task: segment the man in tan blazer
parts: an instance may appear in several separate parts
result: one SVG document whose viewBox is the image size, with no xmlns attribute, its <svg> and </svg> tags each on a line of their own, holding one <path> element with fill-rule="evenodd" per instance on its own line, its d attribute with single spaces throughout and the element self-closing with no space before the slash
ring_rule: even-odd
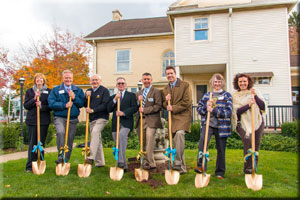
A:
<svg viewBox="0 0 300 200">
<path fill-rule="evenodd" d="M 143 169 L 147 170 L 152 169 L 156 167 L 156 165 L 153 152 L 155 144 L 154 136 L 157 128 L 162 128 L 161 119 L 160 113 L 162 105 L 162 96 L 161 91 L 151 86 L 152 80 L 152 75 L 146 72 L 142 76 L 142 82 L 144 86 L 143 90 L 138 91 L 136 95 L 137 96 L 138 104 L 139 106 L 142 99 L 143 107 L 139 107 L 139 111 L 137 114 L 136 129 L 140 138 L 140 112 L 144 113 L 143 114 L 143 151 L 147 151 L 144 159 Z"/>
<path fill-rule="evenodd" d="M 171 116 L 172 124 L 172 132 L 174 147 L 172 147 L 176 149 L 176 155 L 173 167 L 174 170 L 178 170 L 181 173 L 186 173 L 187 171 L 184 156 L 185 134 L 190 131 L 190 127 L 192 118 L 192 94 L 191 89 L 188 83 L 176 77 L 176 72 L 174 66 L 169 66 L 165 69 L 167 80 L 168 78 L 169 83 L 163 90 L 163 104 L 164 108 L 171 112 L 172 118 Z M 168 105 L 168 100 L 170 100 L 170 105 Z"/>
</svg>

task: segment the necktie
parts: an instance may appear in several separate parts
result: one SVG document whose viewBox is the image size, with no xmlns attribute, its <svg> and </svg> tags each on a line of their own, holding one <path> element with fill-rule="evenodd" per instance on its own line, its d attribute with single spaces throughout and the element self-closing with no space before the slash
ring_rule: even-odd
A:
<svg viewBox="0 0 300 200">
<path fill-rule="evenodd" d="M 122 92 L 120 92 L 121 96 L 120 94 L 120 103 L 122 100 Z"/>
<path fill-rule="evenodd" d="M 143 102 L 143 107 L 144 107 L 146 99 L 147 94 L 148 92 L 146 91 L 149 91 L 145 88 L 144 87 L 143 94 L 143 100 L 142 104 Z"/>
</svg>

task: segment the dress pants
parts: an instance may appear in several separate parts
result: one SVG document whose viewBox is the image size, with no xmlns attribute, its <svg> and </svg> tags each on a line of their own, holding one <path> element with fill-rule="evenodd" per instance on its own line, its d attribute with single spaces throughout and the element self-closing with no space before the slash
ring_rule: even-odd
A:
<svg viewBox="0 0 300 200">
<path fill-rule="evenodd" d="M 178 130 L 175 135 L 173 139 L 173 144 L 175 145 L 172 147 L 176 149 L 176 155 L 174 163 L 175 166 L 179 166 L 181 167 L 180 172 L 182 173 L 186 173 L 187 171 L 184 155 L 185 137 L 186 132 L 183 130 Z"/>
<path fill-rule="evenodd" d="M 64 147 L 66 130 L 67 120 L 66 118 L 56 117 L 54 117 L 54 123 L 56 130 L 57 143 L 58 155 L 59 158 L 63 156 L 60 153 L 60 147 Z M 75 137 L 77 122 L 78 124 L 78 119 L 74 119 L 69 121 L 68 139 L 67 144 L 69 151 L 70 152 L 65 153 L 65 161 L 68 162 L 70 158 L 72 151 L 73 142 Z"/>
<path fill-rule="evenodd" d="M 35 145 L 37 145 L 37 125 L 27 125 L 27 128 L 29 136 L 29 140 L 28 155 L 28 159 L 26 165 L 26 170 L 32 170 L 32 163 L 33 161 L 37 161 L 37 152 L 32 152 L 34 144 Z M 40 140 L 42 144 L 43 147 L 45 147 L 45 142 L 49 125 L 40 125 Z M 42 153 L 44 159 L 44 150 Z M 42 157 L 40 157 L 40 160 L 42 160 Z"/>
<path fill-rule="evenodd" d="M 208 152 L 208 145 L 212 135 L 213 133 L 215 136 L 217 151 L 217 156 L 215 174 L 217 176 L 224 176 L 225 172 L 225 153 L 227 137 L 220 137 L 218 132 L 218 128 L 209 127 L 208 131 L 207 146 L 206 152 L 207 150 Z M 200 136 L 199 147 L 199 151 L 201 151 L 203 152 L 204 147 L 205 133 L 206 125 L 203 125 L 202 130 Z M 198 153 L 197 166 L 201 168 L 202 168 L 202 158 L 199 159 L 199 155 Z M 205 162 L 205 172 L 207 168 L 207 162 Z"/>
<path fill-rule="evenodd" d="M 87 158 L 95 161 L 95 166 L 105 166 L 105 161 L 103 149 L 101 133 L 108 121 L 108 120 L 101 118 L 90 122 L 91 143 L 90 141 L 90 156 Z"/>
<path fill-rule="evenodd" d="M 124 169 L 126 169 L 128 168 L 126 160 L 126 151 L 128 140 L 128 135 L 130 131 L 130 129 L 129 128 L 125 128 L 122 124 L 120 124 L 119 139 L 119 143 L 118 150 L 119 148 L 118 164 L 124 164 Z M 112 136 L 115 143 L 116 143 L 116 132 L 112 132 Z"/>
</svg>

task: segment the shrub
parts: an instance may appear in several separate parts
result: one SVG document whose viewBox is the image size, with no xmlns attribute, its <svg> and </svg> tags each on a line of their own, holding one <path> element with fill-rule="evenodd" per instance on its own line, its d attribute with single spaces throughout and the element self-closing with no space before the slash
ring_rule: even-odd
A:
<svg viewBox="0 0 300 200">
<path fill-rule="evenodd" d="M 192 123 L 191 126 L 191 133 L 187 133 L 185 136 L 185 140 L 187 141 L 191 141 L 192 142 L 196 141 L 198 142 L 200 138 L 200 130 L 201 126 L 200 122 L 196 123 Z"/>
<path fill-rule="evenodd" d="M 1 147 L 4 149 L 11 148 L 15 148 L 16 146 L 16 142 L 18 141 L 19 135 L 19 127 L 15 126 L 14 124 L 10 124 L 10 125 L 3 126 L 3 128 L 0 134 L 1 134 L 1 138 L 3 138 L 3 140 L 1 140 Z"/>
<path fill-rule="evenodd" d="M 293 121 L 295 122 L 286 122 L 281 125 L 281 135 L 290 137 L 297 138 L 299 137 L 299 129 L 300 121 L 298 120 Z"/>
<path fill-rule="evenodd" d="M 261 141 L 260 148 L 261 149 L 265 150 L 278 151 L 297 152 L 298 152 L 298 140 L 293 138 L 280 135 L 271 134 L 267 134 L 265 135 L 264 135 Z"/>
</svg>

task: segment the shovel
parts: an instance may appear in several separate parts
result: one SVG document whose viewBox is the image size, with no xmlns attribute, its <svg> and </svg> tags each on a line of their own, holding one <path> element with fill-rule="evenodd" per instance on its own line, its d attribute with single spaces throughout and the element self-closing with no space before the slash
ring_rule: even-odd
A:
<svg viewBox="0 0 300 200">
<path fill-rule="evenodd" d="M 208 112 L 207 115 L 206 125 L 205 134 L 204 147 L 202 157 L 202 165 L 203 173 L 199 174 L 197 172 L 195 179 L 195 187 L 198 188 L 202 188 L 207 186 L 210 180 L 210 174 L 206 174 L 205 163 L 207 159 L 208 155 L 207 148 L 207 144 L 208 134 L 210 119 L 210 112 Z M 211 101 L 212 97 L 212 92 L 210 92 L 209 100 Z"/>
<path fill-rule="evenodd" d="M 40 160 L 40 156 L 43 150 L 42 145 L 41 147 L 42 143 L 40 141 L 40 108 L 41 107 L 37 106 L 37 144 L 32 151 L 33 152 L 37 151 L 37 154 L 38 158 L 36 162 L 32 162 L 32 169 L 33 173 L 38 175 L 43 174 L 44 174 L 46 167 L 46 161 L 42 160 Z M 39 95 L 37 98 L 37 101 L 39 101 Z M 43 160 L 43 155 L 42 158 Z"/>
<path fill-rule="evenodd" d="M 245 174 L 245 181 L 248 188 L 248 189 L 252 189 L 253 191 L 257 191 L 261 189 L 263 184 L 263 182 L 262 175 L 257 175 L 256 172 L 256 168 L 255 164 L 256 156 L 258 152 L 255 152 L 255 109 L 254 104 L 251 105 L 252 124 L 252 138 L 251 136 L 252 144 L 252 150 L 250 151 L 250 155 L 252 155 L 252 174 Z M 254 96 L 252 93 L 252 98 L 254 98 Z"/>
<path fill-rule="evenodd" d="M 59 176 L 61 175 L 64 176 L 68 175 L 70 168 L 70 163 L 65 163 L 65 155 L 69 150 L 67 144 L 68 137 L 69 125 L 70 117 L 71 107 L 68 108 L 67 121 L 65 137 L 65 142 L 64 147 L 61 147 L 60 149 L 60 153 L 63 154 L 63 163 L 60 163 L 56 165 L 56 175 Z M 70 96 L 69 98 L 69 102 L 73 101 L 72 100 Z"/>
<path fill-rule="evenodd" d="M 167 154 L 169 154 L 169 159 L 170 157 L 169 164 L 169 170 L 165 170 L 165 179 L 168 185 L 175 185 L 179 182 L 180 176 L 180 172 L 176 170 L 172 170 L 173 160 L 176 155 L 176 149 L 172 149 L 172 138 L 171 121 L 171 111 L 168 111 L 168 123 L 169 134 L 170 146 L 167 150 Z M 170 99 L 168 102 L 168 105 L 170 105 Z M 173 154 L 175 155 L 172 155 Z"/>
<path fill-rule="evenodd" d="M 121 180 L 124 173 L 124 169 L 117 166 L 118 162 L 118 158 L 119 148 L 118 150 L 119 142 L 119 132 L 120 120 L 120 116 L 117 116 L 117 125 L 116 142 L 116 147 L 113 148 L 116 161 L 116 166 L 110 168 L 110 177 L 112 180 L 119 181 Z M 118 98 L 117 103 L 117 110 L 119 113 L 120 109 L 120 98 Z"/>
<path fill-rule="evenodd" d="M 83 163 L 85 164 L 78 164 L 78 168 L 77 172 L 79 177 L 88 177 L 90 174 L 92 169 L 92 165 L 85 162 Z M 87 156 L 88 155 L 90 154 L 90 149 L 87 144 L 88 142 L 88 134 L 89 118 L 89 114 L 87 111 L 86 118 L 86 124 L 85 141 L 85 146 L 82 150 L 82 154 L 84 155 L 85 161 Z M 90 105 L 90 96 L 88 96 L 88 104 L 87 106 L 89 109 Z"/>
<path fill-rule="evenodd" d="M 147 153 L 143 151 L 143 114 L 144 113 L 140 112 L 140 151 L 138 156 L 137 157 L 137 161 L 140 156 L 141 165 L 140 168 L 135 169 L 135 177 L 138 182 L 147 181 L 149 177 L 149 173 L 148 170 L 143 170 L 143 164 L 144 154 L 146 154 Z M 144 106 L 143 105 L 143 101 L 141 99 L 140 101 L 140 107 Z"/>
</svg>

